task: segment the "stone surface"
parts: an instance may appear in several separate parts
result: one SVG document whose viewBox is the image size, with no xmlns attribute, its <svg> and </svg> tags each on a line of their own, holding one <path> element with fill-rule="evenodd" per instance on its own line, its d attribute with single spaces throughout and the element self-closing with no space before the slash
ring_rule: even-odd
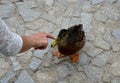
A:
<svg viewBox="0 0 120 83">
<path fill-rule="evenodd" d="M 110 46 L 107 42 L 102 39 L 101 35 L 97 35 L 97 36 L 95 40 L 94 45 L 98 47 L 103 49 L 104 50 L 110 50 Z"/>
<path fill-rule="evenodd" d="M 81 19 L 79 18 L 72 18 L 70 22 L 70 26 L 77 25 L 77 24 L 81 24 Z"/>
<path fill-rule="evenodd" d="M 46 21 L 42 19 L 38 19 L 40 20 L 36 20 L 32 22 L 30 22 L 25 24 L 25 28 L 32 30 L 37 30 L 41 28 L 42 28 L 42 27 L 45 23 Z"/>
<path fill-rule="evenodd" d="M 111 4 L 107 4 L 103 6 L 102 9 L 102 13 L 106 16 L 112 19 L 117 20 L 118 20 L 119 16 L 120 16 L 119 13 L 119 9 L 114 6 L 110 5 Z M 109 14 L 108 15 L 108 13 L 109 13 Z"/>
<path fill-rule="evenodd" d="M 42 50 L 41 50 L 37 49 L 39 50 L 34 50 L 33 55 L 34 56 L 38 58 L 43 58 L 45 54 L 46 53 Z"/>
<path fill-rule="evenodd" d="M 7 3 L 19 1 L 20 0 L 0 0 L 0 3 Z"/>
<path fill-rule="evenodd" d="M 111 32 L 112 31 L 107 30 L 104 35 L 103 38 L 104 40 L 111 44 L 112 44 L 113 40 L 113 38 Z"/>
<path fill-rule="evenodd" d="M 84 65 L 88 63 L 87 62 L 88 58 L 86 54 L 84 53 L 85 54 L 81 54 L 80 57 L 80 65 Z"/>
<path fill-rule="evenodd" d="M 18 58 L 21 62 L 25 63 L 28 63 L 29 62 L 28 59 L 29 61 L 32 57 L 32 52 L 30 51 L 28 52 L 27 52 L 17 55 L 20 57 Z"/>
<path fill-rule="evenodd" d="M 44 19 L 49 21 L 51 23 L 56 24 L 56 17 L 52 14 L 54 14 L 54 12 L 53 10 L 51 14 L 51 12 L 47 14 L 45 12 L 43 15 L 39 16 Z"/>
<path fill-rule="evenodd" d="M 35 83 L 33 79 L 31 77 L 25 69 L 23 72 L 22 70 L 22 72 L 18 78 L 19 79 L 14 82 L 16 83 Z"/>
<path fill-rule="evenodd" d="M 65 12 L 64 15 L 65 16 L 72 16 L 73 14 L 73 8 L 69 7 L 68 7 Z"/>
<path fill-rule="evenodd" d="M 15 78 L 15 73 L 13 72 L 8 72 L 0 81 L 0 83 L 9 83 L 9 80 L 13 78 L 14 76 Z"/>
<path fill-rule="evenodd" d="M 118 61 L 114 62 L 111 66 L 111 73 L 116 76 L 120 76 L 120 72 L 119 69 L 120 71 L 120 66 L 119 65 L 120 61 Z"/>
<path fill-rule="evenodd" d="M 58 83 L 69 83 L 67 81 L 62 79 L 63 80 L 59 80 Z"/>
<path fill-rule="evenodd" d="M 77 66 L 77 71 L 79 72 L 83 72 L 84 70 L 83 66 Z"/>
<path fill-rule="evenodd" d="M 90 57 L 94 57 L 102 52 L 103 52 L 103 50 L 99 48 L 97 48 L 93 46 L 90 45 L 87 49 L 86 53 L 87 51 L 87 53 Z M 93 49 L 94 49 L 94 50 L 93 51 Z"/>
<path fill-rule="evenodd" d="M 120 51 L 120 43 L 119 45 L 120 39 L 119 35 L 120 29 L 119 30 L 120 24 L 120 0 L 0 0 L 0 17 L 4 20 L 8 27 L 12 32 L 16 33 L 21 36 L 26 35 L 28 36 L 38 32 L 43 32 L 52 34 L 56 37 L 61 29 L 65 28 L 66 29 L 71 26 L 78 24 L 83 24 L 83 28 L 85 31 L 86 39 L 86 43 L 80 54 L 80 63 L 73 63 L 70 61 L 70 57 L 57 58 L 57 57 L 52 54 L 53 50 L 57 50 L 57 45 L 55 48 L 51 48 L 51 44 L 54 39 L 52 39 L 48 38 L 48 45 L 46 49 L 42 50 L 36 50 L 33 48 L 28 51 L 25 52 L 17 55 L 12 58 L 12 59 L 8 57 L 7 58 L 3 55 L 0 54 L 0 83 L 56 83 L 119 83 L 120 77 L 120 71 L 119 73 L 120 67 L 119 68 L 120 58 L 119 59 Z M 29 74 L 27 72 L 28 70 Z"/>
<path fill-rule="evenodd" d="M 22 68 L 18 61 L 17 61 L 16 57 L 10 57 L 12 64 L 14 72 L 15 71 L 20 70 Z"/>
<path fill-rule="evenodd" d="M 51 23 L 47 23 L 43 25 L 39 30 L 39 31 L 49 33 L 53 32 L 53 30 L 57 27 Z"/>
<path fill-rule="evenodd" d="M 68 29 L 70 21 L 70 19 L 71 18 L 67 17 L 63 19 L 62 22 L 61 28 L 64 29 Z"/>
<path fill-rule="evenodd" d="M 85 34 L 86 36 L 86 40 L 90 41 L 94 41 L 95 39 L 95 35 L 92 34 L 94 33 L 87 33 Z"/>
<path fill-rule="evenodd" d="M 13 17 L 9 17 L 11 18 L 5 19 L 5 21 L 6 23 L 10 29 L 12 31 L 20 35 L 23 35 L 25 33 L 25 29 L 23 25 L 23 21 L 19 20 L 22 18 L 15 16 Z M 14 28 L 13 29 L 13 27 L 14 27 Z"/>
<path fill-rule="evenodd" d="M 85 68 L 84 69 L 87 76 L 91 79 L 97 80 L 102 78 L 103 73 L 103 69 L 101 68 L 96 67 L 87 65 L 83 67 Z"/>
<path fill-rule="evenodd" d="M 57 79 L 58 77 L 56 72 L 52 70 L 53 71 L 43 72 L 45 71 L 40 71 L 36 72 L 36 75 L 35 75 L 38 82 L 39 83 L 54 83 Z"/>
<path fill-rule="evenodd" d="M 30 68 L 34 71 L 38 69 L 41 63 L 41 60 L 37 59 L 33 59 L 35 60 L 32 60 L 30 64 Z"/>
<path fill-rule="evenodd" d="M 91 28 L 92 15 L 93 14 L 87 13 L 81 13 L 81 21 L 83 25 L 83 27 L 85 31 L 86 32 L 90 32 L 92 27 Z"/>
<path fill-rule="evenodd" d="M 120 51 L 120 44 L 114 43 L 112 45 L 113 52 L 114 50 L 115 52 Z"/>
<path fill-rule="evenodd" d="M 46 56 L 45 56 L 43 60 L 45 60 L 43 62 L 43 66 L 46 67 L 50 67 L 51 64 L 52 54 L 51 52 L 48 52 Z"/>
<path fill-rule="evenodd" d="M 37 3 L 36 5 L 35 1 L 26 1 L 24 2 L 17 2 L 15 3 L 19 9 L 22 8 L 27 8 L 30 9 L 28 8 L 33 8 L 37 7 Z"/>
<path fill-rule="evenodd" d="M 85 74 L 81 72 L 76 72 L 78 73 L 74 73 L 74 74 L 70 76 L 69 81 L 69 83 L 84 83 L 87 78 L 86 78 Z"/>
<path fill-rule="evenodd" d="M 98 55 L 93 59 L 92 63 L 97 66 L 101 67 L 106 64 L 108 56 L 104 54 L 100 54 Z"/>
<path fill-rule="evenodd" d="M 12 4 L 6 4 L 4 5 L 0 5 L 0 17 L 3 18 L 7 18 L 13 16 L 15 13 L 15 6 Z"/>
<path fill-rule="evenodd" d="M 120 29 L 116 30 L 114 30 L 112 34 L 117 40 L 119 43 L 120 41 Z"/>
<path fill-rule="evenodd" d="M 21 15 L 25 22 L 29 22 L 37 19 L 38 17 L 39 19 L 40 13 L 35 11 L 35 10 L 25 8 L 21 8 L 20 10 L 19 8 L 19 11 Z"/>
<path fill-rule="evenodd" d="M 82 11 L 86 12 L 90 12 L 92 10 L 92 6 L 90 1 L 84 0 L 83 2 L 82 0 L 79 4 L 79 5 L 82 10 Z"/>
<path fill-rule="evenodd" d="M 97 4 L 103 2 L 105 0 L 92 0 L 92 4 Z"/>
<path fill-rule="evenodd" d="M 110 82 L 113 83 L 120 83 L 120 78 L 115 78 Z"/>
<path fill-rule="evenodd" d="M 107 18 L 103 13 L 99 12 L 97 12 L 96 14 L 95 12 L 94 18 L 99 21 L 104 22 L 108 19 Z"/>
<path fill-rule="evenodd" d="M 59 76 L 63 78 L 64 78 L 72 74 L 73 70 L 71 67 L 68 67 L 64 65 L 62 65 L 58 67 L 57 70 Z"/>
<path fill-rule="evenodd" d="M 1 64 L 0 69 L 0 79 L 6 74 L 10 66 L 9 67 L 8 61 L 7 63 L 4 59 L 0 58 L 0 66 Z"/>
<path fill-rule="evenodd" d="M 117 1 L 118 0 L 105 0 L 105 2 L 113 4 L 111 3 L 113 3 Z"/>
<path fill-rule="evenodd" d="M 52 5 L 54 1 L 55 0 L 45 0 L 47 5 L 49 6 L 53 6 Z"/>
</svg>

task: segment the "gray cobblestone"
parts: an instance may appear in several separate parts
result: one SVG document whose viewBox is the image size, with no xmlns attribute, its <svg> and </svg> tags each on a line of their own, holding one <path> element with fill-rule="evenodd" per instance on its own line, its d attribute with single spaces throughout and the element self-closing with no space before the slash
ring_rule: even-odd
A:
<svg viewBox="0 0 120 83">
<path fill-rule="evenodd" d="M 15 13 L 15 6 L 12 4 L 6 4 L 4 5 L 0 5 L 0 17 L 3 18 L 7 18 L 13 16 Z"/>
<path fill-rule="evenodd" d="M 19 79 L 14 82 L 16 83 L 35 83 L 33 79 L 31 77 L 25 69 L 23 72 L 22 70 L 22 72 L 18 78 Z"/>
<path fill-rule="evenodd" d="M 120 51 L 120 43 L 119 45 L 120 39 L 120 28 L 119 30 L 120 25 L 119 20 L 120 22 L 120 0 L 23 0 L 23 2 L 20 1 L 22 0 L 0 0 L 0 17 L 3 19 L 10 29 L 12 31 L 20 35 L 20 36 L 25 35 L 29 35 L 42 31 L 40 32 L 52 33 L 56 38 L 60 30 L 64 28 L 66 29 L 71 26 L 78 24 L 83 24 L 83 28 L 85 31 L 86 38 L 86 42 L 85 47 L 81 50 L 80 57 L 80 63 L 73 63 L 71 62 L 69 57 L 58 58 L 55 56 L 53 56 L 52 51 L 57 49 L 57 45 L 55 48 L 51 48 L 51 44 L 53 40 L 49 39 L 48 40 L 48 45 L 46 49 L 42 50 L 34 50 L 34 48 L 30 49 L 30 50 L 11 58 L 6 58 L 1 55 L 0 56 L 0 81 L 4 83 L 8 83 L 8 81 L 11 83 L 15 82 L 16 83 L 105 83 L 119 83 L 120 79 L 119 77 L 120 75 L 120 71 L 119 73 L 120 67 L 119 68 L 120 58 L 119 59 Z M 28 70 L 29 74 L 27 72 Z"/>
</svg>

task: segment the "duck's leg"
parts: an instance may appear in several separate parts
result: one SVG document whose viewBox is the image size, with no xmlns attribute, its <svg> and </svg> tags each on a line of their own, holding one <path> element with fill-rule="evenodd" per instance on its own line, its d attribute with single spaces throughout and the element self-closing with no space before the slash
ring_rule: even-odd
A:
<svg viewBox="0 0 120 83">
<path fill-rule="evenodd" d="M 63 57 L 63 55 L 57 50 L 58 51 L 54 51 L 53 54 L 54 55 L 58 57 L 59 58 Z"/>
<path fill-rule="evenodd" d="M 79 53 L 79 52 L 75 54 L 70 56 L 71 62 L 78 62 L 79 63 L 80 62 Z"/>
</svg>

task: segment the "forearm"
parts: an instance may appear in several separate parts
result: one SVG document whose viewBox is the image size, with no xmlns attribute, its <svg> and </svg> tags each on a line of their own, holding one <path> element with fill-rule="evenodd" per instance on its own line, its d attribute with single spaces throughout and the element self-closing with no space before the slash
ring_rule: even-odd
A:
<svg viewBox="0 0 120 83">
<path fill-rule="evenodd" d="M 21 37 L 23 41 L 23 43 L 22 48 L 20 52 L 20 53 L 25 51 L 28 50 L 34 46 L 33 44 L 33 40 L 31 40 L 30 36 L 23 36 Z"/>
</svg>

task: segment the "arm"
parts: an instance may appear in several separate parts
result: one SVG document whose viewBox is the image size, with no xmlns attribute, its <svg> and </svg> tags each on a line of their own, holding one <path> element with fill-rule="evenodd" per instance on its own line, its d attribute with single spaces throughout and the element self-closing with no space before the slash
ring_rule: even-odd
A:
<svg viewBox="0 0 120 83">
<path fill-rule="evenodd" d="M 8 27 L 4 22 L 4 20 L 3 22 L 1 18 L 0 20 L 0 53 L 2 53 L 4 55 L 8 56 L 17 54 L 25 51 L 28 50 L 33 47 L 35 48 L 44 49 L 47 47 L 48 42 L 48 38 L 54 39 L 54 36 L 53 35 L 41 32 L 39 32 L 35 34 L 28 36 L 24 36 L 20 37 L 20 36 L 16 34 L 11 32 L 8 28 Z"/>
<path fill-rule="evenodd" d="M 28 36 L 24 36 L 22 37 L 23 43 L 23 44 L 22 48 L 20 52 L 23 52 L 33 47 L 36 49 L 45 49 L 47 47 L 48 43 L 48 38 L 55 39 L 55 37 L 53 35 L 41 32 L 38 32 L 38 33 Z"/>
</svg>

